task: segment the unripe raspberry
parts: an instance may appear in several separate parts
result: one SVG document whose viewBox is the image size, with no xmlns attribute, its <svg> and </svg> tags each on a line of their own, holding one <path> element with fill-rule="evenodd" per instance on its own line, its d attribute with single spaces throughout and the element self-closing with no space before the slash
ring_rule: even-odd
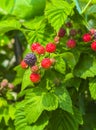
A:
<svg viewBox="0 0 96 130">
<path fill-rule="evenodd" d="M 33 73 L 37 73 L 39 69 L 40 68 L 36 65 L 35 65 L 31 67 L 31 70 Z"/>
<path fill-rule="evenodd" d="M 8 87 L 9 89 L 13 89 L 14 87 L 15 86 L 11 83 L 8 83 Z"/>
<path fill-rule="evenodd" d="M 0 85 L 2 88 L 7 86 L 8 84 L 8 80 L 7 79 L 3 79 Z"/>
<path fill-rule="evenodd" d="M 71 29 L 69 33 L 70 33 L 71 36 L 75 36 L 77 33 L 78 32 L 74 29 Z"/>
<path fill-rule="evenodd" d="M 33 72 L 30 76 L 30 80 L 34 83 L 38 83 L 39 82 L 41 78 L 40 74 L 34 73 Z"/>
<path fill-rule="evenodd" d="M 24 59 L 24 60 L 30 67 L 34 65 L 35 65 L 35 64 L 37 60 L 36 56 L 34 54 L 30 53 L 28 54 L 27 54 L 25 58 Z"/>
<path fill-rule="evenodd" d="M 70 48 L 75 48 L 76 44 L 76 41 L 73 39 L 69 39 L 66 44 L 67 47 Z"/>
<path fill-rule="evenodd" d="M 72 23 L 71 22 L 67 22 L 65 25 L 67 26 L 65 27 L 71 28 L 72 27 Z"/>
<path fill-rule="evenodd" d="M 23 69 L 25 69 L 29 66 L 27 64 L 23 59 L 20 64 Z"/>
<path fill-rule="evenodd" d="M 64 36 L 66 32 L 66 30 L 62 28 L 61 27 L 58 33 L 59 38 L 60 37 L 64 37 Z"/>
<path fill-rule="evenodd" d="M 94 52 L 95 50 L 96 52 L 96 41 L 94 41 L 93 43 L 92 41 L 91 48 Z"/>
<path fill-rule="evenodd" d="M 96 29 L 92 28 L 93 29 L 90 29 L 91 36 L 92 35 L 96 32 Z"/>
<path fill-rule="evenodd" d="M 45 54 L 45 48 L 42 46 L 38 46 L 36 50 L 36 53 L 39 54 Z"/>
<path fill-rule="evenodd" d="M 31 50 L 32 52 L 36 51 L 37 47 L 42 45 L 39 44 L 41 43 L 33 43 L 31 46 Z"/>
<path fill-rule="evenodd" d="M 58 44 L 60 41 L 60 37 L 56 36 L 55 36 L 54 40 L 55 44 Z"/>
<path fill-rule="evenodd" d="M 91 35 L 87 33 L 85 34 L 84 34 L 82 38 L 84 42 L 90 42 L 91 40 Z"/>
<path fill-rule="evenodd" d="M 50 59 L 50 60 L 53 66 L 54 63 L 55 65 L 56 60 L 53 58 Z"/>
<path fill-rule="evenodd" d="M 56 51 L 56 45 L 53 43 L 48 43 L 46 46 L 46 52 L 52 53 Z"/>
<path fill-rule="evenodd" d="M 45 58 L 41 61 L 41 65 L 43 69 L 44 68 L 47 69 L 51 67 L 52 63 L 50 59 L 49 58 Z"/>
</svg>

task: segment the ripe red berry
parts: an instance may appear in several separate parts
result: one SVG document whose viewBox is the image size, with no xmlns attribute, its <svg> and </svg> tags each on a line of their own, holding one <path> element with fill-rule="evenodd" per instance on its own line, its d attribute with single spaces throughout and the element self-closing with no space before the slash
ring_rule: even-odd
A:
<svg viewBox="0 0 96 130">
<path fill-rule="evenodd" d="M 29 66 L 27 64 L 23 59 L 20 64 L 23 69 L 25 69 Z"/>
<path fill-rule="evenodd" d="M 71 29 L 69 33 L 70 33 L 71 36 L 75 36 L 77 33 L 78 32 L 74 29 Z"/>
<path fill-rule="evenodd" d="M 34 73 L 38 72 L 39 68 L 37 65 L 35 65 L 31 67 L 31 71 Z"/>
<path fill-rule="evenodd" d="M 34 73 L 33 72 L 30 76 L 30 80 L 34 83 L 38 83 L 39 82 L 41 78 L 40 74 Z"/>
<path fill-rule="evenodd" d="M 41 66 L 46 69 L 50 68 L 52 64 L 51 60 L 48 58 L 44 58 L 41 62 Z"/>
<path fill-rule="evenodd" d="M 53 43 L 48 43 L 46 46 L 46 51 L 50 53 L 52 53 L 56 51 L 56 45 Z"/>
<path fill-rule="evenodd" d="M 62 28 L 61 27 L 58 33 L 59 38 L 60 37 L 64 37 L 64 36 L 66 32 L 66 30 Z"/>
<path fill-rule="evenodd" d="M 60 37 L 56 36 L 55 36 L 54 40 L 55 44 L 58 44 L 60 40 Z"/>
<path fill-rule="evenodd" d="M 84 34 L 82 38 L 84 42 L 90 42 L 91 40 L 91 35 L 87 33 L 85 34 Z"/>
<path fill-rule="evenodd" d="M 36 49 L 37 54 L 45 54 L 45 48 L 42 46 L 38 46 Z"/>
<path fill-rule="evenodd" d="M 76 45 L 76 41 L 73 39 L 69 39 L 66 44 L 67 47 L 70 48 L 74 48 Z"/>
<path fill-rule="evenodd" d="M 31 50 L 32 52 L 36 51 L 37 47 L 42 45 L 39 44 L 41 43 L 33 43 L 31 46 Z"/>
<path fill-rule="evenodd" d="M 92 50 L 96 51 L 96 41 L 94 41 L 93 43 L 92 41 L 91 48 Z"/>
</svg>

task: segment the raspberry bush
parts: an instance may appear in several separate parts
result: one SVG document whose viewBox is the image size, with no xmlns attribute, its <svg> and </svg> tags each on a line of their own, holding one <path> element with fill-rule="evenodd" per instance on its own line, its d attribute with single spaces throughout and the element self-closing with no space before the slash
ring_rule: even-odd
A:
<svg viewBox="0 0 96 130">
<path fill-rule="evenodd" d="M 13 0 L 9 1 L 5 0 L 0 2 L 0 59 L 0 130 L 96 130 L 96 22 L 95 24 L 96 16 L 96 4 L 95 0 L 84 0 L 79 1 L 73 0 L 27 0 Z"/>
</svg>

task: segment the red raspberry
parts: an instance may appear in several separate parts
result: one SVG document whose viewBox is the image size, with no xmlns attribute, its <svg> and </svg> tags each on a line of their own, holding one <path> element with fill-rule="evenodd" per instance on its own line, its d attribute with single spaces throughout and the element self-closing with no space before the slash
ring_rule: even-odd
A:
<svg viewBox="0 0 96 130">
<path fill-rule="evenodd" d="M 51 60 L 48 58 L 44 58 L 41 62 L 41 66 L 46 69 L 50 68 L 50 67 L 52 64 Z"/>
<path fill-rule="evenodd" d="M 34 73 L 38 72 L 39 68 L 37 65 L 35 65 L 31 67 L 31 71 Z"/>
<path fill-rule="evenodd" d="M 72 27 L 72 23 L 71 22 L 67 22 L 65 25 L 67 26 L 65 27 L 71 28 Z"/>
<path fill-rule="evenodd" d="M 32 52 L 36 51 L 37 47 L 42 45 L 39 44 L 41 43 L 33 43 L 31 46 L 31 50 Z"/>
<path fill-rule="evenodd" d="M 77 33 L 78 32 L 74 29 L 71 29 L 69 33 L 70 33 L 71 36 L 75 36 Z"/>
<path fill-rule="evenodd" d="M 84 42 L 90 42 L 91 40 L 91 35 L 87 33 L 85 34 L 84 34 L 82 38 Z"/>
<path fill-rule="evenodd" d="M 69 39 L 66 44 L 67 47 L 70 48 L 74 48 L 76 45 L 76 41 L 73 39 Z"/>
<path fill-rule="evenodd" d="M 45 48 L 42 46 L 38 46 L 36 49 L 37 54 L 44 54 L 45 52 Z"/>
<path fill-rule="evenodd" d="M 50 53 L 52 53 L 56 51 L 56 45 L 53 43 L 48 43 L 46 46 L 46 51 Z"/>
<path fill-rule="evenodd" d="M 66 30 L 62 28 L 61 27 L 58 33 L 59 38 L 60 37 L 64 37 L 64 36 L 66 32 Z"/>
<path fill-rule="evenodd" d="M 29 66 L 27 64 L 23 59 L 20 64 L 23 69 L 25 69 Z"/>
<path fill-rule="evenodd" d="M 92 41 L 91 48 L 92 50 L 96 51 L 96 41 L 94 41 L 93 43 Z"/>
<path fill-rule="evenodd" d="M 55 44 L 58 44 L 60 40 L 60 37 L 56 36 L 54 39 Z"/>
<path fill-rule="evenodd" d="M 33 72 L 30 76 L 30 80 L 34 83 L 38 83 L 39 82 L 41 78 L 40 74 L 34 73 Z"/>
</svg>

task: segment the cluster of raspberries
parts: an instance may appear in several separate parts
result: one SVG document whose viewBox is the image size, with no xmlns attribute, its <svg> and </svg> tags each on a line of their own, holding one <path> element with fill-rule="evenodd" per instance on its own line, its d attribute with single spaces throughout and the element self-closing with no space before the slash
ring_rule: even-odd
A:
<svg viewBox="0 0 96 130">
<path fill-rule="evenodd" d="M 88 33 L 84 34 L 82 38 L 85 43 L 91 42 L 91 49 L 94 51 L 96 51 L 96 29 L 90 29 L 90 31 Z"/>
<path fill-rule="evenodd" d="M 21 62 L 21 67 L 25 69 L 26 68 L 30 67 L 31 72 L 32 72 L 30 76 L 30 80 L 34 83 L 38 83 L 40 81 L 41 77 L 40 72 L 40 68 L 48 69 L 49 68 L 55 63 L 55 59 L 53 58 L 45 57 L 40 61 L 39 62 L 40 58 L 39 57 L 41 56 L 39 55 L 44 55 L 46 53 L 54 53 L 56 50 L 56 44 L 54 43 L 49 43 L 45 46 L 47 47 L 42 46 L 40 43 L 36 42 L 37 43 L 33 43 L 31 46 L 31 49 L 32 53 L 28 53 L 25 57 Z M 36 55 L 37 55 L 39 56 L 37 59 Z"/>
</svg>

